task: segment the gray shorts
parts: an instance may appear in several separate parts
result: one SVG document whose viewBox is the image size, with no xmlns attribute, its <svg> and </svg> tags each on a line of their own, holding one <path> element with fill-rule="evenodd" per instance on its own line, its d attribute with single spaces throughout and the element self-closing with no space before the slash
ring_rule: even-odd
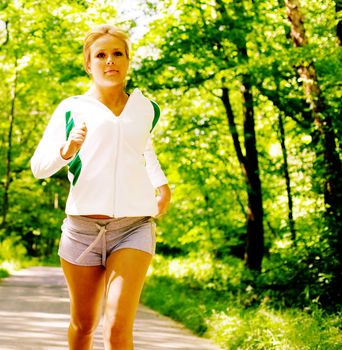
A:
<svg viewBox="0 0 342 350">
<path fill-rule="evenodd" d="M 76 265 L 87 266 L 95 266 L 106 265 L 106 258 L 112 253 L 123 248 L 131 248 L 147 252 L 154 256 L 156 243 L 155 232 L 156 225 L 152 217 L 128 217 L 108 219 L 96 219 L 79 216 L 68 216 L 63 220 L 62 233 L 59 246 L 58 255 L 65 260 Z"/>
</svg>

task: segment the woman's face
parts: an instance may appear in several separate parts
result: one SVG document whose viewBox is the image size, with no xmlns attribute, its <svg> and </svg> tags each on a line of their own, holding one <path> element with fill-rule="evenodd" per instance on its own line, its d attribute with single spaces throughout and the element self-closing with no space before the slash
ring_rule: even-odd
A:
<svg viewBox="0 0 342 350">
<path fill-rule="evenodd" d="M 129 65 L 129 60 L 126 54 L 124 42 L 119 39 L 108 34 L 97 39 L 90 47 L 90 59 L 88 65 L 88 72 L 90 73 L 95 84 L 101 87 L 112 87 L 120 85 L 124 85 Z"/>
</svg>

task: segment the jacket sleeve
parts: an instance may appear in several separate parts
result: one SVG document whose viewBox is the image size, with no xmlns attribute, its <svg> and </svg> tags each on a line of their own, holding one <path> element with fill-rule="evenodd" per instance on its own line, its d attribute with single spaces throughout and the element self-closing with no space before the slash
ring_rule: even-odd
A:
<svg viewBox="0 0 342 350">
<path fill-rule="evenodd" d="M 154 188 L 156 188 L 168 183 L 168 181 L 161 167 L 154 150 L 152 141 L 151 136 L 149 136 L 144 153 L 144 155 L 146 163 L 146 169 L 151 182 Z"/>
<path fill-rule="evenodd" d="M 65 114 L 63 106 L 63 102 L 56 108 L 44 132 L 43 136 L 36 149 L 30 161 L 33 175 L 37 178 L 46 178 L 51 176 L 70 162 L 70 159 L 66 160 L 61 157 L 60 150 L 66 140 L 65 119 Z"/>
</svg>

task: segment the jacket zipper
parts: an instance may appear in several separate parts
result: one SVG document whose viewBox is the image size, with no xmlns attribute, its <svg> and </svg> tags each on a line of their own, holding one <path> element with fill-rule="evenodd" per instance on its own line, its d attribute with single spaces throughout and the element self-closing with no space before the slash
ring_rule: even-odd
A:
<svg viewBox="0 0 342 350">
<path fill-rule="evenodd" d="M 118 181 L 117 177 L 117 173 L 119 154 L 120 135 L 120 121 L 118 120 L 116 120 L 117 126 L 117 131 L 118 129 L 117 135 L 116 152 L 114 166 L 114 179 L 113 198 L 114 196 L 113 205 L 113 217 L 117 217 L 115 215 L 117 211 L 116 209 L 117 197 L 117 190 L 116 192 L 117 187 L 117 183 Z"/>
</svg>

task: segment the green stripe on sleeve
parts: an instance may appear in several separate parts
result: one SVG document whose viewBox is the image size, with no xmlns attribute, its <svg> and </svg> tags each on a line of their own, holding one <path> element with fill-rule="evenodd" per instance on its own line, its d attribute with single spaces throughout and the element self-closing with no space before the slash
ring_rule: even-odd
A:
<svg viewBox="0 0 342 350">
<path fill-rule="evenodd" d="M 71 116 L 71 111 L 67 111 L 69 112 L 66 112 L 65 116 L 66 124 L 66 141 L 69 137 L 69 135 L 72 129 L 75 125 L 74 126 L 74 121 L 72 117 Z"/>
<path fill-rule="evenodd" d="M 153 107 L 154 111 L 154 118 L 152 124 L 152 129 L 151 127 L 150 132 L 152 132 L 152 131 L 156 125 L 159 119 L 160 115 L 160 109 L 159 107 L 154 101 L 150 100 L 151 103 Z"/>
<path fill-rule="evenodd" d="M 82 162 L 78 153 L 80 152 L 78 152 L 74 159 L 68 164 L 69 168 L 69 170 L 74 176 L 72 183 L 72 185 L 75 185 L 80 175 L 82 167 Z"/>
<path fill-rule="evenodd" d="M 73 178 L 72 185 L 74 186 L 76 183 L 80 175 L 82 167 L 82 162 L 79 155 L 78 151 L 76 155 L 68 164 L 68 165 L 70 173 L 72 173 L 74 177 Z M 67 111 L 65 115 L 65 119 L 66 125 L 65 123 L 66 131 L 66 140 L 68 140 L 71 131 L 74 126 L 75 126 L 73 118 L 71 116 L 71 111 Z"/>
</svg>

